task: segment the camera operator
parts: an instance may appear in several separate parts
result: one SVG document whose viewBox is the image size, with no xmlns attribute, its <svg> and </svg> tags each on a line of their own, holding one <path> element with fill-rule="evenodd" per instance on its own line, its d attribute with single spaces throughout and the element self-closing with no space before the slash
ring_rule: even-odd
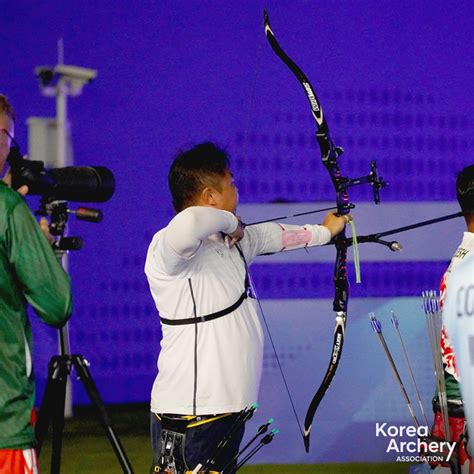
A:
<svg viewBox="0 0 474 474">
<path fill-rule="evenodd" d="M 31 304 L 43 322 L 54 327 L 62 327 L 70 317 L 72 303 L 69 277 L 61 267 L 45 235 L 48 234 L 47 222 L 43 221 L 40 227 L 20 194 L 8 187 L 8 177 L 0 183 L 0 385 L 0 473 L 17 474 L 38 473 L 34 443 L 34 409 L 35 391 L 31 352 L 32 334 L 26 310 L 27 303 Z M 10 147 L 10 136 L 14 135 L 15 114 L 7 98 L 0 94 L 0 175 L 4 170 Z M 18 191 L 26 195 L 28 188 L 22 187 Z"/>
</svg>

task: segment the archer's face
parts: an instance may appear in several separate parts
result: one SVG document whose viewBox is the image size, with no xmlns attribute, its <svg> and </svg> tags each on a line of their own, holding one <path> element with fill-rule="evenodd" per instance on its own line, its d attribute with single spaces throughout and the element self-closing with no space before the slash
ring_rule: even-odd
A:
<svg viewBox="0 0 474 474">
<path fill-rule="evenodd" d="M 11 141 L 7 134 L 2 130 L 4 129 L 12 136 L 14 136 L 14 126 L 13 122 L 9 116 L 0 113 L 0 176 L 2 173 L 6 163 L 6 159 L 9 153 L 10 149 Z"/>
<path fill-rule="evenodd" d="M 238 202 L 238 190 L 231 172 L 227 170 L 225 176 L 220 179 L 220 191 L 215 191 L 214 199 L 216 203 L 215 207 L 219 209 L 229 211 L 235 214 L 237 208 Z"/>
</svg>

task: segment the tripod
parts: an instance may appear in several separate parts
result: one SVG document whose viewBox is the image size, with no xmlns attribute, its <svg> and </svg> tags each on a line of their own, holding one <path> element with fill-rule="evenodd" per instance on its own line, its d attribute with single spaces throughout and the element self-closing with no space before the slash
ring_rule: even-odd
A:
<svg viewBox="0 0 474 474">
<path fill-rule="evenodd" d="M 129 474 L 134 473 L 124 450 L 113 428 L 104 404 L 89 370 L 89 364 L 84 356 L 76 354 L 72 355 L 68 353 L 68 342 L 67 327 L 60 328 L 60 355 L 52 357 L 48 365 L 48 377 L 44 394 L 38 416 L 35 432 L 38 456 L 40 455 L 42 444 L 47 435 L 50 421 L 53 429 L 51 464 L 51 474 L 59 474 L 61 461 L 62 437 L 64 426 L 64 416 L 67 380 L 74 368 L 90 399 L 96 410 L 98 418 L 109 439 L 118 461 L 124 473 Z M 58 255 L 72 248 L 80 248 L 78 238 L 66 238 L 62 237 L 67 220 L 69 210 L 67 204 L 63 201 L 48 203 L 43 202 L 42 214 L 48 214 L 51 218 L 50 228 L 52 233 L 60 237 L 56 245 L 55 250 Z"/>
<path fill-rule="evenodd" d="M 64 413 L 67 379 L 74 367 L 76 372 L 97 412 L 98 418 L 108 437 L 123 472 L 129 474 L 134 473 L 125 452 L 113 428 L 105 407 L 89 370 L 89 364 L 82 355 L 73 355 L 63 354 L 52 357 L 48 365 L 48 378 L 44 395 L 41 405 L 36 426 L 37 451 L 39 457 L 43 441 L 48 433 L 49 422 L 52 422 L 53 435 L 52 442 L 51 469 L 52 474 L 60 473 L 62 442 L 62 435 L 64 427 Z"/>
</svg>

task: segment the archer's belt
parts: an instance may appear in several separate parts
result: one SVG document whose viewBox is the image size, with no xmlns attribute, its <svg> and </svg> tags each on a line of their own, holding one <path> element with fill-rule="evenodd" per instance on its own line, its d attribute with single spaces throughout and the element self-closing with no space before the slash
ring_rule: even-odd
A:
<svg viewBox="0 0 474 474">
<path fill-rule="evenodd" d="M 184 434 L 186 430 L 192 428 L 224 418 L 232 415 L 235 413 L 228 413 L 216 415 L 188 415 L 166 414 L 158 414 L 154 413 L 155 417 L 161 422 L 163 429 Z"/>
</svg>

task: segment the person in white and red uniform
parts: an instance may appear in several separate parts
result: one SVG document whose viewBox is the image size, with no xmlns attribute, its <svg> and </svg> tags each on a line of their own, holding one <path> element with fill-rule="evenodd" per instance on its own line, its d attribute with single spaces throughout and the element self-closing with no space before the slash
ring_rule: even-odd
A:
<svg viewBox="0 0 474 474">
<path fill-rule="evenodd" d="M 440 289 L 440 295 L 441 309 L 443 309 L 447 296 L 450 292 L 450 279 L 451 275 L 458 265 L 470 256 L 474 255 L 474 165 L 465 168 L 458 174 L 456 182 L 457 197 L 461 210 L 465 212 L 464 216 L 467 228 L 463 235 L 462 240 L 441 280 Z M 449 422 L 452 441 L 459 441 L 461 437 L 465 435 L 467 426 L 464 411 L 464 403 L 462 395 L 462 383 L 460 379 L 456 363 L 456 358 L 444 322 L 443 324 L 440 343 L 444 369 L 444 373 L 448 403 Z M 437 396 L 434 397 L 433 404 L 435 415 L 432 434 L 444 439 L 444 429 Z M 461 442 L 459 448 L 459 461 L 463 473 L 472 473 L 471 466 L 472 458 L 467 452 L 465 443 Z"/>
<path fill-rule="evenodd" d="M 262 370 L 263 334 L 250 288 L 247 266 L 257 255 L 324 244 L 341 231 L 351 217 L 328 214 L 322 224 L 301 226 L 268 223 L 245 227 L 235 214 L 238 203 L 238 192 L 231 172 L 227 154 L 212 143 L 203 143 L 176 156 L 170 170 L 169 184 L 176 216 L 154 236 L 148 250 L 145 269 L 153 298 L 160 315 L 163 335 L 158 361 L 158 373 L 153 386 L 151 400 L 151 438 L 154 458 L 151 472 L 167 472 L 164 468 L 174 465 L 175 473 L 190 470 L 207 459 L 220 439 L 225 436 L 240 411 L 256 402 Z M 219 472 L 237 453 L 243 433 L 243 426 L 212 468 Z"/>
</svg>

